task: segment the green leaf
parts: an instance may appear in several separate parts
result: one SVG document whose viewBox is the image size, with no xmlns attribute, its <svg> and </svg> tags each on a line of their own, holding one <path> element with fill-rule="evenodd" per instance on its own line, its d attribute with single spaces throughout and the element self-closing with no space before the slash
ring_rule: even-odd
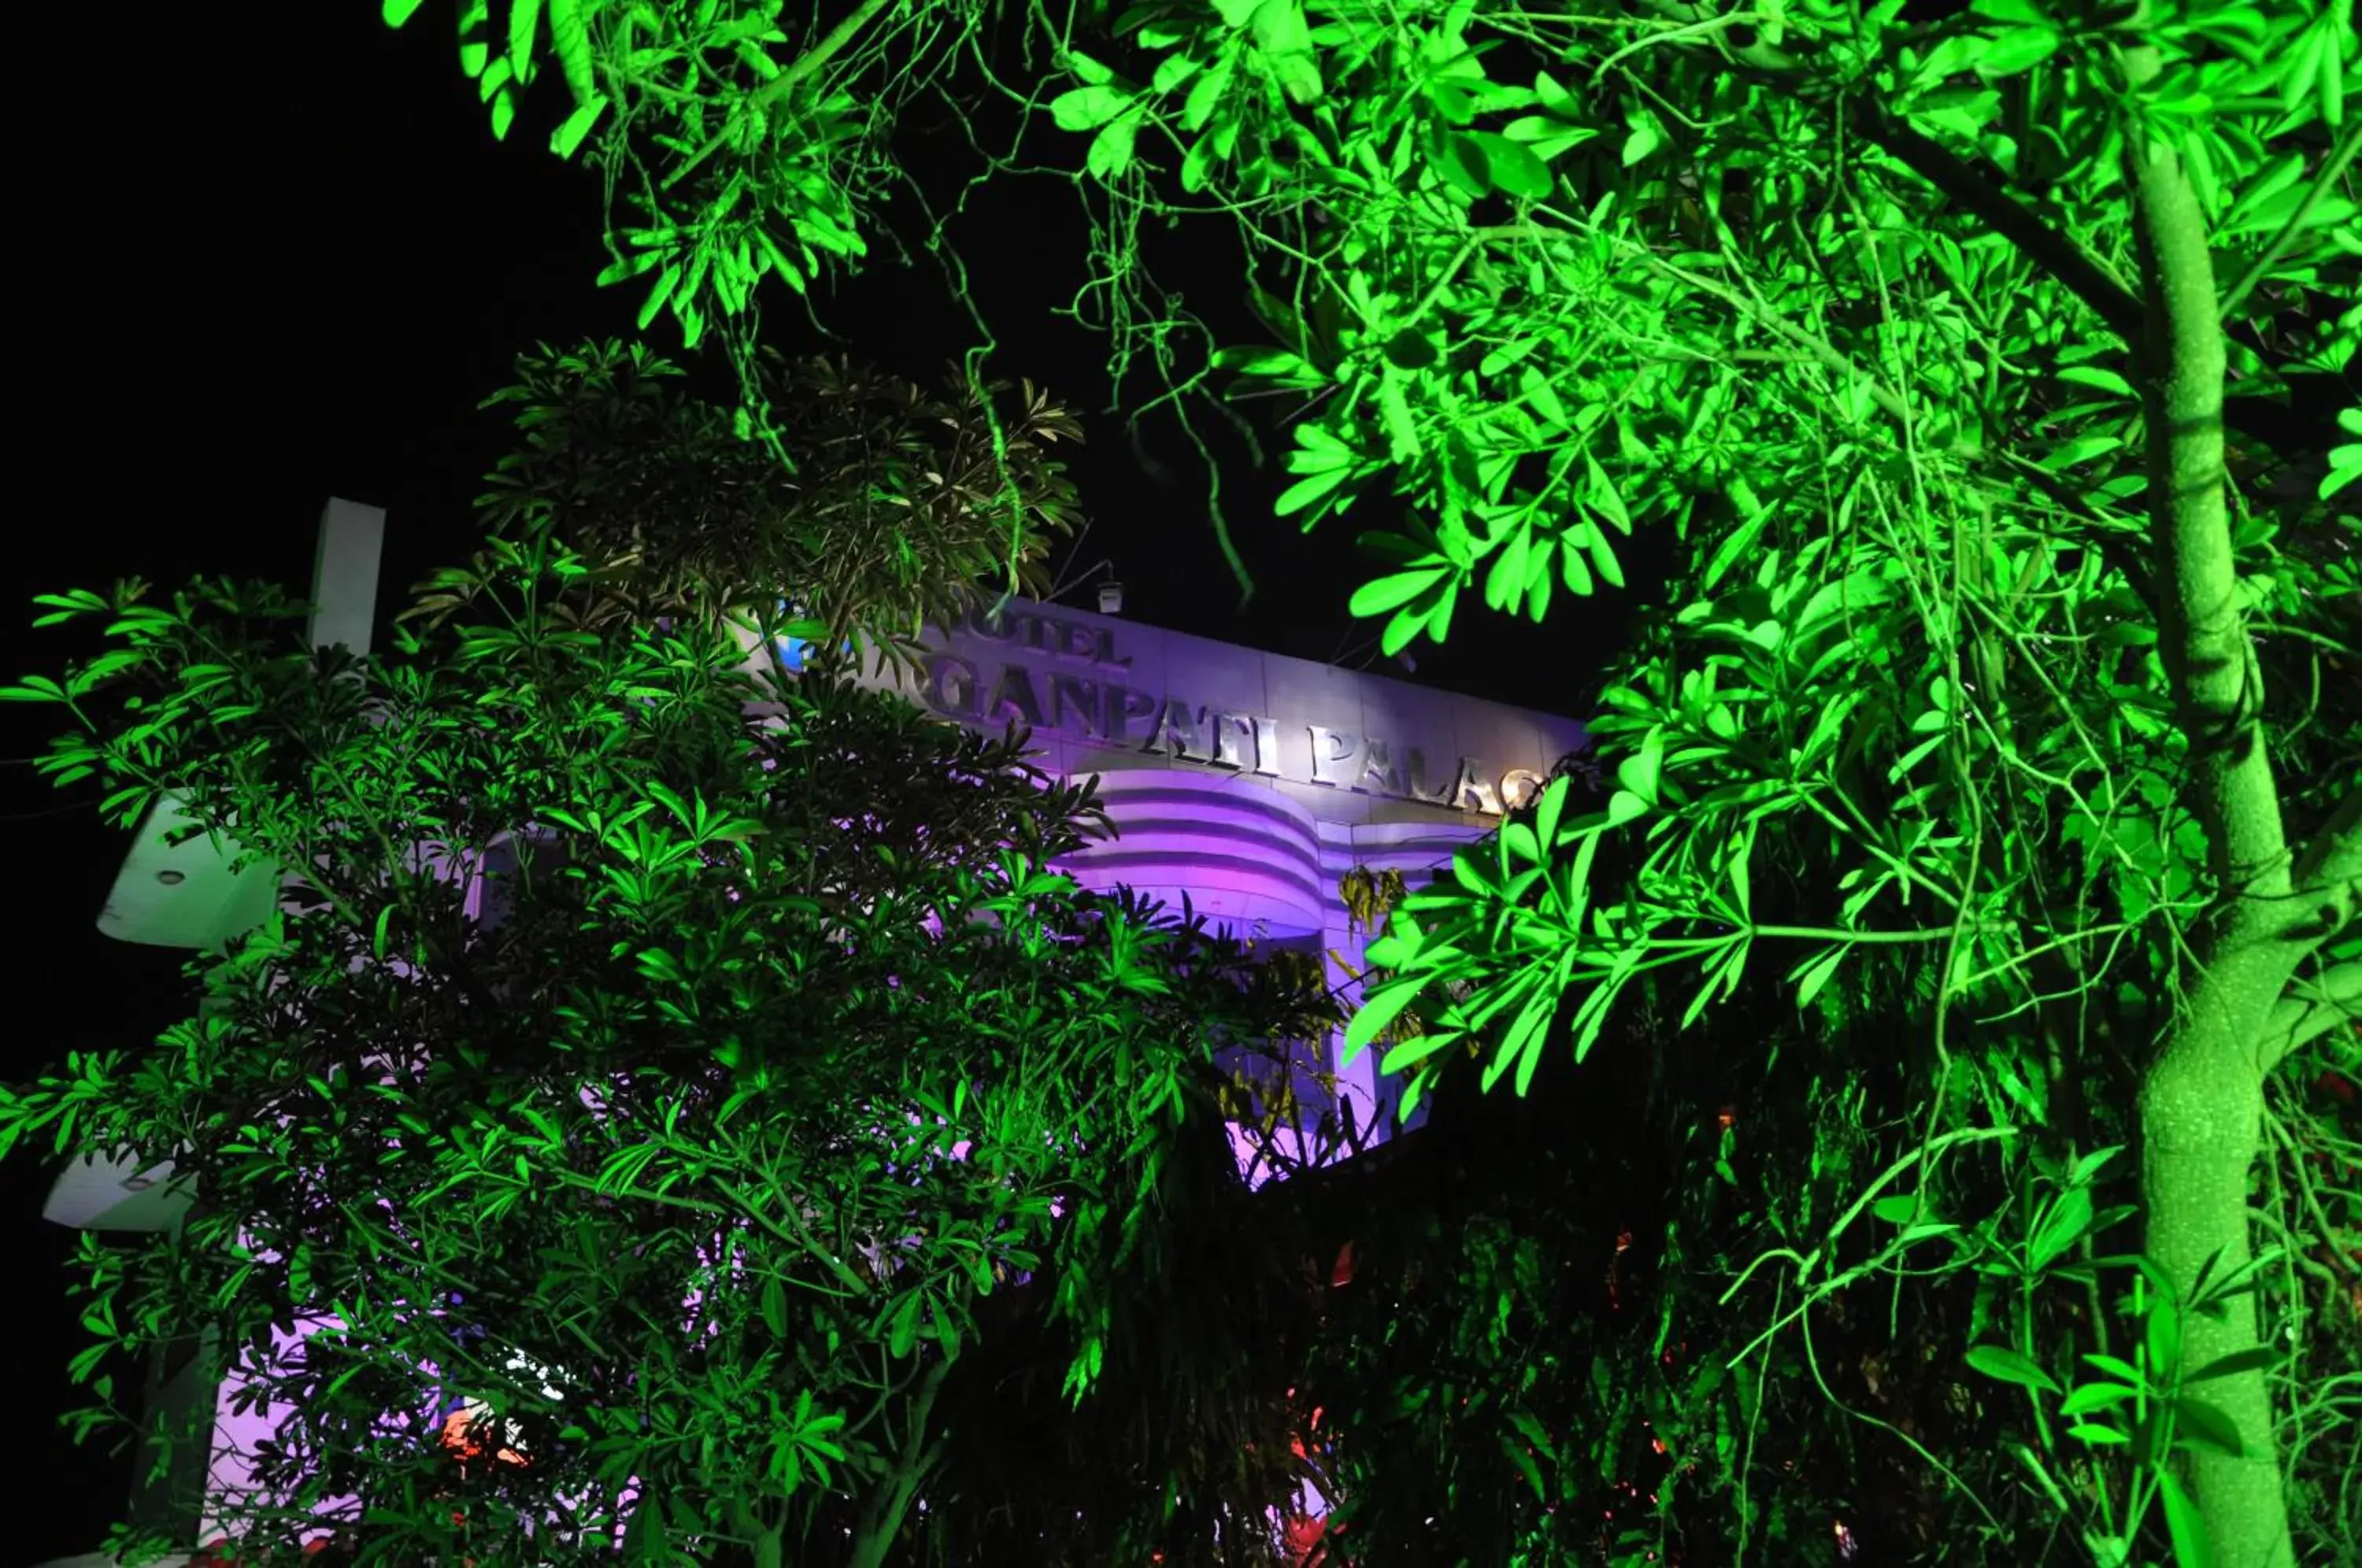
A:
<svg viewBox="0 0 2362 1568">
<path fill-rule="evenodd" d="M 1971 1368 L 1997 1380 L 2057 1394 L 2060 1392 L 2058 1385 L 2042 1368 L 2015 1349 L 1993 1343 L 1985 1343 L 1971 1347 L 1965 1359 Z"/>
<path fill-rule="evenodd" d="M 1626 585 L 1619 563 L 1605 529 L 1594 525 L 1585 532 L 1584 542 L 1599 577 L 1612 587 L 1621 589 Z"/>
<path fill-rule="evenodd" d="M 915 1346 L 923 1300 L 922 1293 L 914 1291 L 903 1297 L 894 1312 L 889 1328 L 888 1347 L 889 1355 L 898 1360 L 907 1357 Z"/>
<path fill-rule="evenodd" d="M 589 34 L 580 8 L 587 4 L 595 4 L 595 0 L 547 0 L 550 38 L 571 96 L 578 108 L 597 98 Z"/>
<path fill-rule="evenodd" d="M 2136 389 L 2125 378 L 2114 371 L 2092 365 L 2079 365 L 2065 368 L 2057 372 L 2058 380 L 2090 386 L 2127 397 L 2136 395 Z"/>
<path fill-rule="evenodd" d="M 1479 131 L 1470 133 L 1483 152 L 1493 184 L 1508 194 L 1528 199 L 1542 199 L 1548 197 L 1556 184 L 1542 159 L 1527 146 L 1499 134 Z"/>
<path fill-rule="evenodd" d="M 1489 168 L 1483 149 L 1471 136 L 1439 125 L 1429 138 L 1428 149 L 1429 165 L 1444 182 L 1475 200 L 1488 195 L 1492 188 Z"/>
<path fill-rule="evenodd" d="M 1554 1020 L 1564 990 L 1558 977 L 1545 977 L 1538 986 L 1534 997 L 1529 999 L 1503 1045 L 1504 1055 L 1508 1054 L 1514 1044 L 1518 1064 L 1513 1088 L 1518 1098 L 1526 1099 L 1546 1040 L 1549 1026 Z"/>
<path fill-rule="evenodd" d="M 2136 1366 L 2118 1357 L 2103 1353 L 2087 1353 L 2081 1358 L 2088 1364 L 2122 1381 L 2137 1386 L 2145 1382 L 2144 1375 Z"/>
<path fill-rule="evenodd" d="M 1771 515 L 1768 511 L 1757 511 L 1734 529 L 1718 544 L 1706 567 L 1701 584 L 1704 591 L 1710 592 L 1733 566 L 1757 544 Z"/>
<path fill-rule="evenodd" d="M 570 158 L 607 107 L 604 96 L 594 94 L 588 101 L 577 107 L 553 133 L 550 141 L 551 152 L 562 160 Z"/>
<path fill-rule="evenodd" d="M 2184 1386 L 2233 1375 L 2272 1366 L 2281 1359 L 2279 1353 L 2269 1345 L 2258 1344 L 2220 1357 L 2184 1377 Z"/>
<path fill-rule="evenodd" d="M 405 25 L 417 11 L 423 0 L 382 0 L 381 14 L 384 24 L 392 28 L 399 28 Z"/>
<path fill-rule="evenodd" d="M 1621 162 L 1624 167 L 1629 168 L 1642 161 L 1662 144 L 1662 134 L 1653 116 L 1637 112 L 1628 116 L 1629 129 L 1621 151 Z"/>
<path fill-rule="evenodd" d="M 1639 750 L 1618 763 L 1617 782 L 1650 807 L 1657 805 L 1664 751 L 1662 730 L 1650 729 Z"/>
<path fill-rule="evenodd" d="M 1067 50 L 1061 54 L 1060 62 L 1069 73 L 1087 85 L 1104 85 L 1114 81 L 1114 72 L 1111 68 L 1080 50 Z"/>
<path fill-rule="evenodd" d="M 1430 1030 L 1391 1046 L 1380 1062 L 1380 1072 L 1387 1077 L 1399 1075 L 1462 1037 L 1459 1030 Z"/>
<path fill-rule="evenodd" d="M 670 298 L 682 272 L 679 262 L 667 265 L 639 309 L 637 322 L 639 329 L 645 330 L 659 313 Z"/>
<path fill-rule="evenodd" d="M 1379 403 L 1381 418 L 1389 436 L 1390 460 L 1400 465 L 1417 460 L 1422 454 L 1423 443 L 1405 390 L 1406 377 L 1388 375 L 1379 384 Z"/>
<path fill-rule="evenodd" d="M 1300 105 L 1316 102 L 1322 95 L 1322 80 L 1304 10 L 1303 0 L 1263 0 L 1252 15 L 1253 30 L 1265 63 L 1289 99 Z"/>
<path fill-rule="evenodd" d="M 2111 1408 L 2136 1397 L 2138 1390 L 2126 1385 L 2115 1383 L 2096 1383 L 2079 1386 L 2069 1393 L 2059 1408 L 2061 1418 L 2071 1418 Z"/>
<path fill-rule="evenodd" d="M 1914 1193 L 1892 1195 L 1879 1199 L 1872 1205 L 1871 1211 L 1874 1218 L 1883 1222 L 1898 1225 L 1908 1225 L 1919 1217 L 1923 1201 L 1921 1195 Z"/>
<path fill-rule="evenodd" d="M 1426 975 L 1410 975 L 1391 979 L 1365 997 L 1348 1022 L 1341 1060 L 1350 1065 L 1416 999 L 1426 984 Z"/>
<path fill-rule="evenodd" d="M 2072 1187 L 2059 1194 L 2048 1207 L 2029 1244 L 2028 1271 L 2038 1273 L 2068 1250 L 2090 1230 L 2094 1215 L 2092 1199 L 2087 1187 Z"/>
<path fill-rule="evenodd" d="M 1547 1501 L 1547 1494 L 1541 1475 L 1533 1459 L 1526 1451 L 1526 1447 L 1508 1433 L 1500 1433 L 1498 1440 L 1503 1452 L 1524 1476 L 1531 1487 L 1538 1500 Z"/>
<path fill-rule="evenodd" d="M 1595 458 L 1587 450 L 1584 456 L 1587 477 L 1586 500 L 1592 507 L 1607 516 L 1621 531 L 1628 535 L 1632 527 L 1631 519 L 1612 480 Z M 1615 581 L 1613 575 L 1603 570 L 1603 575 Z"/>
<path fill-rule="evenodd" d="M 2177 1568 L 2213 1568 L 2210 1541 L 2201 1512 L 2169 1465 L 2158 1465 L 2151 1472 L 2156 1477 Z"/>
<path fill-rule="evenodd" d="M 1562 542 L 1559 553 L 1562 579 L 1569 591 L 1580 597 L 1589 597 L 1595 591 L 1595 582 L 1588 565 L 1581 552 L 1567 542 Z"/>
<path fill-rule="evenodd" d="M 1348 613 L 1358 618 L 1385 614 L 1424 594 L 1449 574 L 1449 567 L 1440 566 L 1390 575 L 1365 584 L 1352 596 Z"/>
<path fill-rule="evenodd" d="M 2069 1173 L 2063 1185 L 2070 1187 L 2087 1186 L 2125 1148 L 2123 1144 L 2102 1147 L 2081 1156 Z"/>
<path fill-rule="evenodd" d="M 1087 171 L 1095 178 L 1111 181 L 1128 169 L 1133 157 L 1136 135 L 1141 122 L 1140 113 L 1135 111 L 1121 115 L 1100 129 L 1088 149 L 1086 160 Z"/>
<path fill-rule="evenodd" d="M 2220 1408 L 2203 1401 L 2186 1397 L 2174 1399 L 2172 1406 L 2180 1435 L 2180 1442 L 2209 1448 L 2233 1458 L 2244 1457 L 2245 1448 L 2235 1423 Z"/>
<path fill-rule="evenodd" d="M 1442 356 L 1431 340 L 1413 328 L 1407 327 L 1392 335 L 1382 351 L 1389 363 L 1405 370 L 1423 370 L 1439 362 Z"/>
<path fill-rule="evenodd" d="M 532 56 L 541 19 L 541 0 L 510 0 L 508 57 L 514 80 L 521 86 L 529 83 L 532 72 Z"/>
<path fill-rule="evenodd" d="M 1790 978 L 1797 985 L 1796 1004 L 1800 1010 L 1808 1007 L 1819 991 L 1832 977 L 1849 951 L 1849 945 L 1839 944 L 1806 961 L 1791 973 Z"/>
<path fill-rule="evenodd" d="M 640 250 L 612 262 L 595 277 L 597 286 L 604 287 L 645 274 L 664 261 L 665 252 L 652 248 Z"/>
<path fill-rule="evenodd" d="M 1331 491 L 1341 487 L 1351 475 L 1351 469 L 1340 467 L 1312 474 L 1292 485 L 1281 494 L 1275 504 L 1275 515 L 1285 517 L 1312 506 Z"/>
<path fill-rule="evenodd" d="M 1393 657 L 1433 623 L 1437 640 L 1440 641 L 1441 627 L 1447 624 L 1453 589 L 1448 580 L 1436 603 L 1424 610 L 1413 606 L 1397 612 L 1385 628 L 1380 640 L 1382 657 Z"/>
<path fill-rule="evenodd" d="M 1051 102 L 1053 119 L 1059 128 L 1070 131 L 1092 130 L 1111 122 L 1131 105 L 1130 94 L 1111 85 L 1095 84 L 1071 90 Z"/>
<path fill-rule="evenodd" d="M 1569 412 L 1548 376 L 1537 366 L 1526 365 L 1519 374 L 1519 388 L 1522 396 L 1542 417 L 1563 427 L 1571 423 Z"/>
<path fill-rule="evenodd" d="M 65 702 L 68 699 L 64 687 L 51 678 L 35 675 L 26 677 L 20 684 L 0 689 L 0 701 Z"/>
<path fill-rule="evenodd" d="M 2016 74 L 2044 61 L 2059 47 L 2061 40 L 2059 34 L 2044 27 L 2025 27 L 2007 31 L 1992 40 L 1976 58 L 1974 68 L 1980 76 L 1991 81 Z"/>
<path fill-rule="evenodd" d="M 2034 1477 L 2054 1507 L 2063 1514 L 2070 1512 L 2070 1505 L 2063 1491 L 2030 1447 L 2023 1442 L 2013 1442 L 2008 1445 L 2012 1452 Z"/>
<path fill-rule="evenodd" d="M 1573 126 L 1552 116 L 1529 115 L 1516 118 L 1505 126 L 1500 135 L 1522 146 L 1545 165 L 1571 149 L 1595 138 L 1600 133 L 1594 127 Z"/>
<path fill-rule="evenodd" d="M 513 122 L 515 110 L 513 92 L 504 84 L 494 95 L 491 105 L 491 123 L 492 133 L 496 140 L 504 140 Z"/>
<path fill-rule="evenodd" d="M 2089 461 L 2123 446 L 2122 439 L 2112 436 L 2093 435 L 2066 442 L 2038 460 L 2038 466 L 2052 473 Z"/>
</svg>

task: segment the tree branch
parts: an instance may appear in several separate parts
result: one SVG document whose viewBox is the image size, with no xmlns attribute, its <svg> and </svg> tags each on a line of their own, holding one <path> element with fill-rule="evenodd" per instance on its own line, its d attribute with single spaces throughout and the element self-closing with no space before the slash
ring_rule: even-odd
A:
<svg viewBox="0 0 2362 1568">
<path fill-rule="evenodd" d="M 2142 310 L 2133 293 L 2104 262 L 2052 228 L 2004 189 L 1937 141 L 1885 114 L 1881 107 L 1866 103 L 1857 106 L 1853 118 L 1858 131 L 2012 243 L 2082 301 L 2128 346 L 2138 346 L 2142 331 Z"/>
<path fill-rule="evenodd" d="M 693 171 L 727 142 L 739 125 L 742 114 L 767 108 L 816 72 L 854 38 L 891 0 L 864 0 L 864 4 L 774 78 L 743 100 L 738 112 L 732 114 L 723 129 L 661 182 L 667 191 Z"/>
</svg>

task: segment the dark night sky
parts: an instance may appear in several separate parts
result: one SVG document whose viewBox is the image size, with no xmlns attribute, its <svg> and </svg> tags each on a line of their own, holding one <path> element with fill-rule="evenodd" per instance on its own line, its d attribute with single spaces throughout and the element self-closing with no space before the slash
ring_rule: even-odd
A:
<svg viewBox="0 0 2362 1568">
<path fill-rule="evenodd" d="M 27 634 L 28 595 L 136 574 L 170 586 L 200 570 L 304 585 L 322 500 L 337 492 L 390 508 L 382 614 L 403 586 L 472 545 L 468 502 L 501 448 L 502 427 L 473 409 L 524 345 L 629 332 L 635 296 L 601 293 L 595 184 L 549 158 L 531 106 L 509 145 L 497 146 L 453 58 L 444 7 L 429 6 L 405 34 L 387 34 L 368 0 L 166 9 L 103 41 L 81 7 L 35 7 L 24 58 L 84 105 L 58 120 L 48 98 L 12 94 L 18 203 L 12 269 L 21 421 L 1 628 L 0 675 L 51 668 L 77 648 L 60 634 Z M 1170 424 L 1148 435 L 1171 482 L 1143 479 L 1116 418 L 1094 413 L 1078 476 L 1093 526 L 1075 566 L 1112 557 L 1132 618 L 1318 659 L 1373 648 L 1343 610 L 1357 574 L 1347 528 L 1305 537 L 1266 513 L 1282 480 L 1237 463 L 1225 475 L 1226 503 L 1261 592 L 1244 614 L 1204 519 L 1201 470 Z M 17 995 L 0 1075 L 30 1077 L 72 1047 L 135 1046 L 180 1015 L 176 955 L 106 942 L 92 923 L 126 846 L 77 792 L 61 797 L 22 765 L 48 738 L 49 714 L 0 708 L 0 823 L 16 878 Z M 6 1554 L 26 1562 L 90 1548 L 118 1505 L 122 1474 L 54 1436 L 47 1415 L 65 1402 L 63 1362 L 81 1336 L 62 1291 L 67 1234 L 37 1219 L 47 1176 L 20 1155 L 0 1173 L 0 1204 L 16 1253 L 17 1296 L 34 1326 L 20 1346 L 36 1463 L 9 1475 L 33 1492 L 6 1510 L 29 1535 Z M 1032 377 L 1087 412 L 1109 402 L 1100 344 L 1053 313 L 1080 281 L 1085 231 L 1070 189 L 1043 180 L 978 202 L 955 232 L 1002 347 L 997 374 Z M 937 272 L 882 267 L 822 305 L 844 348 L 907 374 L 931 377 L 974 337 Z M 1540 707 L 1564 706 L 1588 675 L 1564 606 L 1548 635 L 1471 611 L 1447 652 L 1424 654 L 1421 679 Z M 1217 232 L 1189 237 L 1160 263 L 1201 310 L 1229 312 L 1236 286 Z M 776 300 L 770 315 L 785 348 L 821 346 Z"/>
</svg>

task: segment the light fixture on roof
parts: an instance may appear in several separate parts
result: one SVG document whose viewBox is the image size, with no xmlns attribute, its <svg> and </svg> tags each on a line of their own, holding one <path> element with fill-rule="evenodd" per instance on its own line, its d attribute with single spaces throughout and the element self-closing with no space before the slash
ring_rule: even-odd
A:
<svg viewBox="0 0 2362 1568">
<path fill-rule="evenodd" d="M 1117 615 L 1121 613 L 1123 603 L 1123 585 L 1119 581 L 1110 580 L 1100 584 L 1098 590 L 1098 613 L 1108 615 Z"/>
</svg>

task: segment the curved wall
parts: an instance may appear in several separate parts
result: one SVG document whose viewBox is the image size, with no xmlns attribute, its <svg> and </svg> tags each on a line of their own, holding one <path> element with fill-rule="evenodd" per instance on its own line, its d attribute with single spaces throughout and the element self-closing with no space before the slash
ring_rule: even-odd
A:
<svg viewBox="0 0 2362 1568">
<path fill-rule="evenodd" d="M 1193 911 L 1242 935 L 1257 929 L 1275 939 L 1322 933 L 1328 896 L 1319 825 L 1312 813 L 1275 791 L 1233 777 L 1191 770 L 1139 767 L 1099 775 L 1099 801 L 1118 830 L 1118 836 L 1063 859 L 1061 868 L 1095 891 L 1123 885 L 1178 910 L 1185 894 Z"/>
</svg>

